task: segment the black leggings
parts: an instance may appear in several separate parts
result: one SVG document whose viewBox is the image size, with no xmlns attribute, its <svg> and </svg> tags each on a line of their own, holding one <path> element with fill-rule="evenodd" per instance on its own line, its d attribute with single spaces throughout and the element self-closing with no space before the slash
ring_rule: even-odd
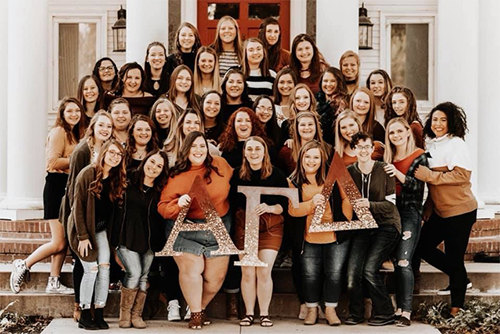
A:
<svg viewBox="0 0 500 334">
<path fill-rule="evenodd" d="M 71 255 L 74 260 L 73 273 L 73 283 L 75 295 L 75 303 L 80 303 L 80 289 L 82 278 L 83 278 L 84 270 L 80 260 L 76 253 L 70 248 Z"/>
<path fill-rule="evenodd" d="M 471 212 L 447 218 L 443 218 L 434 213 L 431 216 L 428 222 L 423 225 L 417 251 L 421 256 L 427 262 L 449 276 L 451 293 L 451 307 L 463 307 L 465 296 L 467 281 L 467 274 L 464 262 L 464 257 L 467 247 L 472 226 L 476 222 L 477 210 Z M 445 251 L 443 252 L 436 247 L 444 240 Z"/>
</svg>

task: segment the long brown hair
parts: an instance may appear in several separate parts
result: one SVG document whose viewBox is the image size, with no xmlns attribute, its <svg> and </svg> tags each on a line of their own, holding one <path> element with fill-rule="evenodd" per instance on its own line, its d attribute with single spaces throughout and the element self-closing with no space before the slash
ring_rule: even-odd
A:
<svg viewBox="0 0 500 334">
<path fill-rule="evenodd" d="M 195 94 L 203 95 L 202 80 L 203 79 L 201 71 L 199 68 L 199 61 L 201 54 L 206 53 L 211 54 L 214 58 L 214 69 L 212 73 L 212 85 L 211 90 L 215 90 L 221 93 L 221 81 L 219 73 L 219 62 L 217 54 L 213 48 L 206 46 L 201 46 L 198 50 L 195 58 L 194 65 L 194 76 L 193 81 Z"/>
<path fill-rule="evenodd" d="M 224 131 L 219 138 L 220 148 L 221 152 L 229 152 L 233 150 L 237 145 L 238 139 L 235 129 L 235 120 L 238 113 L 243 112 L 247 113 L 250 118 L 252 126 L 251 136 L 259 136 L 270 145 L 272 144 L 265 132 L 263 125 L 255 114 L 253 110 L 247 107 L 241 107 L 232 114 L 228 120 L 226 127 Z"/>
<path fill-rule="evenodd" d="M 109 113 L 104 110 L 99 110 L 92 118 L 88 127 L 86 130 L 84 137 L 85 140 L 91 139 L 93 143 L 95 135 L 95 125 L 100 117 L 103 116 L 108 118 L 111 122 L 113 125 L 113 121 L 110 113 Z M 111 138 L 113 134 L 113 132 L 110 137 Z"/>
<path fill-rule="evenodd" d="M 378 69 L 371 72 L 366 80 L 366 87 L 371 90 L 371 85 L 370 81 L 372 76 L 378 74 L 382 76 L 384 80 L 384 91 L 380 99 L 382 104 L 382 106 L 381 104 L 382 109 L 386 109 L 387 98 L 393 87 L 392 81 L 389 75 L 385 70 L 381 69 Z"/>
<path fill-rule="evenodd" d="M 386 106 L 385 111 L 385 120 L 386 128 L 389 121 L 393 118 L 398 117 L 392 105 L 392 97 L 396 94 L 400 93 L 407 99 L 408 107 L 405 113 L 400 117 L 404 117 L 409 124 L 410 124 L 416 121 L 422 125 L 422 122 L 417 111 L 417 101 L 414 94 L 409 88 L 401 86 L 395 86 L 389 93 L 386 98 L 385 102 Z"/>
<path fill-rule="evenodd" d="M 95 165 L 96 175 L 94 180 L 90 185 L 88 191 L 93 194 L 96 198 L 100 199 L 100 195 L 103 187 L 102 183 L 103 179 L 104 166 L 105 162 L 105 157 L 111 145 L 116 146 L 122 156 L 120 163 L 116 166 L 110 169 L 109 173 L 110 183 L 110 188 L 109 197 L 112 203 L 117 201 L 121 204 L 123 200 L 123 194 L 127 184 L 127 177 L 125 165 L 125 151 L 121 144 L 114 139 L 109 139 L 102 147 L 100 151 Z"/>
<path fill-rule="evenodd" d="M 311 44 L 313 51 L 313 56 L 310 63 L 309 68 L 310 76 L 306 80 L 312 83 L 316 82 L 320 76 L 322 72 L 321 56 L 317 47 L 313 39 L 310 35 L 302 33 L 296 36 L 293 41 L 291 49 L 291 59 L 290 66 L 298 78 L 300 78 L 300 71 L 302 70 L 302 66 L 300 62 L 297 57 L 296 51 L 298 44 L 304 41 L 308 42 Z"/>
<path fill-rule="evenodd" d="M 151 119 L 147 116 L 140 114 L 136 114 L 132 119 L 127 130 L 128 134 L 128 138 L 126 148 L 126 152 L 127 166 L 133 160 L 132 155 L 137 151 L 135 138 L 134 138 L 133 134 L 136 124 L 140 121 L 146 122 L 150 126 L 151 130 L 151 138 L 147 144 L 146 148 L 146 152 L 150 152 L 154 150 L 158 149 L 158 145 L 157 132 L 155 125 Z"/>
<path fill-rule="evenodd" d="M 195 41 L 192 47 L 191 53 L 192 53 L 196 54 L 198 50 L 202 45 L 199 33 L 196 27 L 190 23 L 188 22 L 182 22 L 178 28 L 175 34 L 175 51 L 174 55 L 175 61 L 175 65 L 177 66 L 184 63 L 181 56 L 182 54 L 181 46 L 179 41 L 179 37 L 181 30 L 185 27 L 189 28 L 193 32 L 195 39 Z"/>
<path fill-rule="evenodd" d="M 327 154 L 329 153 L 329 149 L 324 141 L 321 126 L 317 114 L 307 111 L 302 111 L 304 112 L 299 112 L 293 121 L 291 129 L 290 128 L 291 134 L 291 139 L 293 140 L 292 151 L 292 156 L 295 162 L 299 157 L 299 153 L 301 146 L 301 141 L 298 129 L 300 119 L 305 118 L 312 118 L 314 121 L 316 129 L 316 132 L 313 140 L 317 141 L 320 143 Z"/>
<path fill-rule="evenodd" d="M 251 172 L 252 170 L 248 161 L 245 156 L 244 152 L 248 143 L 252 141 L 256 141 L 263 145 L 264 149 L 264 155 L 262 163 L 262 166 L 260 170 L 260 175 L 262 180 L 266 179 L 272 174 L 273 168 L 270 157 L 267 144 L 263 139 L 258 136 L 251 136 L 245 140 L 243 147 L 243 159 L 239 174 L 240 179 L 248 181 L 252 180 L 251 179 Z"/>
<path fill-rule="evenodd" d="M 361 92 L 367 94 L 369 98 L 370 104 L 369 110 L 364 122 L 362 124 L 362 129 L 359 130 L 373 135 L 373 130 L 377 121 L 375 119 L 375 103 L 373 94 L 368 88 L 364 87 L 357 88 L 352 94 L 350 101 L 350 108 L 354 111 L 353 105 L 354 101 L 356 95 Z"/>
<path fill-rule="evenodd" d="M 282 36 L 282 29 L 280 24 L 278 20 L 272 17 L 269 17 L 264 20 L 259 27 L 259 32 L 258 37 L 262 42 L 266 51 L 267 49 L 269 64 L 269 68 L 273 69 L 277 66 L 279 62 L 281 46 Z M 268 25 L 278 25 L 280 32 L 277 42 L 271 46 L 268 42 L 266 38 L 266 30 Z"/>
<path fill-rule="evenodd" d="M 196 97 L 194 92 L 194 88 L 193 73 L 190 68 L 186 65 L 181 64 L 175 68 L 170 77 L 170 86 L 169 90 L 167 94 L 168 95 L 168 99 L 175 103 L 176 98 L 179 94 L 176 87 L 175 83 L 179 74 L 183 70 L 187 70 L 191 78 L 191 84 L 190 89 L 186 92 L 186 96 L 188 101 L 188 106 L 194 108 L 199 109 Z"/>
<path fill-rule="evenodd" d="M 85 118 L 84 109 L 80 102 L 76 99 L 72 97 L 64 97 L 59 106 L 56 120 L 53 128 L 58 127 L 63 128 L 66 134 L 67 139 L 69 143 L 74 144 L 78 143 L 79 139 L 83 136 L 82 131 L 84 127 L 81 126 L 84 116 Z M 75 103 L 80 110 L 81 115 L 80 120 L 73 128 L 67 123 L 64 117 L 64 112 L 69 103 Z"/>
<path fill-rule="evenodd" d="M 303 166 L 303 158 L 306 152 L 312 149 L 319 149 L 321 157 L 321 165 L 316 174 L 316 179 L 317 185 L 323 185 L 326 179 L 327 169 L 326 167 L 327 163 L 327 155 L 321 144 L 317 141 L 314 140 L 309 142 L 302 147 L 299 152 L 299 158 L 297 161 L 295 169 L 292 173 L 290 177 L 291 181 L 296 183 L 300 189 L 305 184 L 310 184 L 310 183 L 306 176 L 306 173 Z"/>
<path fill-rule="evenodd" d="M 293 71 L 290 67 L 284 67 L 277 73 L 273 87 L 273 89 L 274 103 L 277 105 L 281 105 L 282 99 L 283 99 L 280 92 L 279 93 L 278 84 L 281 77 L 287 74 L 290 74 L 294 83 L 294 86 L 298 84 L 298 80 L 297 77 Z"/>
<path fill-rule="evenodd" d="M 198 110 L 191 108 L 187 108 L 179 117 L 176 124 L 175 129 L 172 129 L 171 132 L 174 131 L 172 136 L 169 135 L 169 140 L 167 140 L 164 146 L 164 150 L 167 152 L 172 153 L 174 157 L 178 156 L 180 148 L 181 148 L 187 136 L 183 133 L 183 127 L 186 116 L 190 114 L 196 114 L 200 121 L 200 132 L 204 132 L 204 118 Z"/>
<path fill-rule="evenodd" d="M 244 42 L 243 51 L 243 58 L 244 60 L 242 64 L 242 69 L 246 79 L 250 74 L 250 66 L 248 62 L 247 47 L 249 43 L 257 43 L 262 46 L 263 54 L 263 58 L 259 64 L 259 68 L 262 76 L 266 77 L 271 75 L 270 70 L 268 59 L 267 51 L 265 46 L 263 42 L 259 39 L 254 37 L 250 37 Z"/>
<path fill-rule="evenodd" d="M 210 155 L 208 143 L 204 134 L 198 131 L 193 132 L 189 133 L 184 142 L 178 155 L 175 166 L 171 170 L 170 176 L 173 177 L 187 171 L 191 168 L 191 163 L 189 157 L 190 151 L 194 141 L 199 137 L 201 137 L 204 139 L 207 149 L 207 155 L 205 160 L 203 164 L 205 168 L 204 179 L 207 183 L 207 184 L 211 183 L 211 179 L 210 175 L 213 170 L 217 175 L 222 176 L 219 171 L 217 167 L 213 165 L 213 157 Z"/>
</svg>

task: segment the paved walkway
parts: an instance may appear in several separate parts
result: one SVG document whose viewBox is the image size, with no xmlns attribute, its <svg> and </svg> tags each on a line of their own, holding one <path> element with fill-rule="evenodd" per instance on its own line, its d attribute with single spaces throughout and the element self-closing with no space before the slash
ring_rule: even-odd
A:
<svg viewBox="0 0 500 334">
<path fill-rule="evenodd" d="M 374 327 L 363 324 L 355 326 L 348 326 L 344 325 L 337 327 L 330 327 L 323 321 L 313 326 L 304 326 L 301 320 L 295 319 L 279 319 L 273 318 L 274 322 L 274 326 L 270 328 L 262 328 L 256 323 L 250 327 L 240 327 L 237 322 L 214 319 L 213 324 L 206 326 L 197 333 L 210 334 L 224 334 L 228 333 L 235 334 L 265 333 L 274 334 L 309 333 L 319 334 L 324 333 L 369 334 L 403 333 L 406 334 L 439 334 L 440 332 L 432 326 L 416 322 L 413 322 L 411 326 L 407 328 L 400 328 L 393 325 L 381 327 Z M 113 318 L 109 320 L 110 330 L 106 330 L 106 334 L 125 334 L 135 333 L 139 334 L 154 333 L 194 333 L 194 331 L 187 328 L 187 322 L 170 322 L 159 320 L 147 321 L 149 327 L 143 330 L 133 329 L 122 329 L 118 328 L 118 319 Z M 65 318 L 59 318 L 53 320 L 49 326 L 41 334 L 82 333 L 85 331 L 77 328 L 77 324 L 71 319 Z"/>
</svg>

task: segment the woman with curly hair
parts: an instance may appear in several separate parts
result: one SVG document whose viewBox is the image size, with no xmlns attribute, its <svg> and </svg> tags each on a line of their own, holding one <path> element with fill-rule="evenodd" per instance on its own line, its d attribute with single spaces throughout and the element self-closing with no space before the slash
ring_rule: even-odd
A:
<svg viewBox="0 0 500 334">
<path fill-rule="evenodd" d="M 317 111 L 320 116 L 320 121 L 325 141 L 332 145 L 334 144 L 334 132 L 333 130 L 336 118 L 339 114 L 348 107 L 348 100 L 347 87 L 341 71 L 334 67 L 330 67 L 321 75 L 320 82 L 319 91 L 316 95 L 317 105 Z"/>
<path fill-rule="evenodd" d="M 218 55 L 219 65 L 219 74 L 221 78 L 225 76 L 227 71 L 232 68 L 239 68 L 243 61 L 243 52 L 239 26 L 236 20 L 230 16 L 225 16 L 221 17 L 217 25 L 215 37 L 213 43 L 209 46 L 214 49 Z"/>
<path fill-rule="evenodd" d="M 306 84 L 315 95 L 319 90 L 319 80 L 321 75 L 329 65 L 328 65 L 319 51 L 312 37 L 307 34 L 299 34 L 294 39 L 292 45 L 290 66 L 298 79 L 298 82 Z"/>
<path fill-rule="evenodd" d="M 156 132 L 156 128 L 152 120 L 148 116 L 142 115 L 135 115 L 133 118 L 128 128 L 128 140 L 126 148 L 126 164 L 127 170 L 132 170 L 137 168 L 148 153 L 154 150 L 158 149 L 158 142 Z"/>
<path fill-rule="evenodd" d="M 148 45 L 144 64 L 145 78 L 145 90 L 154 96 L 158 97 L 167 92 L 169 88 L 170 74 L 165 67 L 166 63 L 166 48 L 162 43 L 155 41 Z"/>
<path fill-rule="evenodd" d="M 242 107 L 235 112 L 229 119 L 226 127 L 219 139 L 219 145 L 222 155 L 233 168 L 235 168 L 241 165 L 243 161 L 243 145 L 245 140 L 251 136 L 258 136 L 264 139 L 269 146 L 269 152 L 272 162 L 276 161 L 276 152 L 274 147 L 265 132 L 264 128 L 259 119 L 251 108 Z"/>
<path fill-rule="evenodd" d="M 158 211 L 167 221 L 166 228 L 168 236 L 171 232 L 176 218 L 182 210 L 188 210 L 186 218 L 195 223 L 206 223 L 205 213 L 200 206 L 198 201 L 193 201 L 188 193 L 195 179 L 200 177 L 208 192 L 210 200 L 228 232 L 232 227 L 229 201 L 230 181 L 233 171 L 230 165 L 222 157 L 212 157 L 208 152 L 208 144 L 202 132 L 194 131 L 187 135 L 175 166 L 171 171 L 167 186 L 163 188 L 158 206 Z M 218 249 L 217 241 L 210 231 L 196 231 L 192 232 L 180 232 L 173 246 L 174 251 L 183 252 L 183 256 L 173 257 L 179 268 L 179 280 L 183 294 L 191 311 L 189 329 L 199 329 L 212 322 L 205 316 L 205 309 L 221 287 L 228 267 L 229 256 L 213 256 L 210 252 Z"/>
<path fill-rule="evenodd" d="M 215 50 L 210 47 L 205 46 L 201 46 L 198 50 L 195 60 L 194 77 L 194 92 L 199 96 L 201 96 L 208 91 L 213 90 L 220 92 L 221 90 L 218 58 Z"/>
<path fill-rule="evenodd" d="M 181 64 L 186 65 L 193 73 L 195 62 L 195 57 L 199 49 L 202 45 L 199 33 L 195 26 L 188 22 L 183 22 L 176 31 L 175 38 L 175 52 L 167 57 L 167 61 L 166 70 L 168 74 L 172 74 L 175 68 Z"/>
<path fill-rule="evenodd" d="M 375 106 L 375 120 L 385 127 L 386 123 L 385 118 L 385 113 L 387 100 L 388 96 L 392 89 L 392 81 L 389 75 L 384 69 L 378 69 L 371 72 L 368 77 L 366 81 L 366 87 L 371 90 L 374 96 Z"/>
<path fill-rule="evenodd" d="M 392 119 L 396 117 L 402 117 L 410 124 L 415 140 L 416 146 L 423 149 L 425 145 L 423 135 L 423 124 L 417 111 L 417 102 L 414 94 L 409 88 L 400 86 L 395 86 L 389 93 L 386 99 L 385 118 L 385 125 Z"/>
<path fill-rule="evenodd" d="M 68 236 L 70 247 L 78 256 L 84 268 L 84 272 L 80 287 L 80 303 L 82 311 L 78 327 L 86 329 L 108 329 L 109 327 L 103 317 L 103 311 L 108 296 L 110 263 L 110 250 L 107 231 L 112 227 L 114 204 L 122 203 L 127 182 L 124 159 L 125 152 L 121 144 L 112 139 L 102 146 L 96 163 L 86 167 L 81 171 L 76 180 L 73 204 L 70 216 L 68 220 Z M 93 319 L 90 312 L 92 301 L 95 306 Z"/>
<path fill-rule="evenodd" d="M 259 32 L 258 37 L 263 43 L 266 50 L 267 50 L 269 62 L 269 67 L 276 72 L 280 71 L 283 68 L 289 66 L 290 62 L 290 52 L 282 48 L 281 43 L 282 39 L 281 28 L 279 21 L 272 17 L 268 17 L 263 21 L 259 27 Z"/>
<path fill-rule="evenodd" d="M 451 315 L 455 316 L 463 306 L 466 289 L 470 283 L 467 278 L 467 273 L 464 263 L 464 255 L 467 247 L 472 226 L 476 222 L 477 210 L 477 202 L 473 194 L 470 180 L 472 171 L 472 163 L 467 144 L 464 140 L 467 130 L 466 115 L 463 109 L 451 102 L 444 102 L 433 108 L 430 113 L 424 127 L 424 133 L 427 138 L 426 144 L 427 150 L 430 154 L 429 167 L 421 166 L 414 172 L 416 178 L 427 183 L 430 192 L 424 207 L 423 219 L 425 222 L 422 229 L 417 252 L 426 261 L 449 276 L 451 285 L 444 291 L 451 291 Z M 444 252 L 437 248 L 442 241 L 446 247 Z"/>
</svg>

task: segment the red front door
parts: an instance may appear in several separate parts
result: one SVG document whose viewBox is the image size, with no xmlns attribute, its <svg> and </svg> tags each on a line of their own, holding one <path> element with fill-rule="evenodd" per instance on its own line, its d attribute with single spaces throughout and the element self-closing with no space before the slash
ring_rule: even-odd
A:
<svg viewBox="0 0 500 334">
<path fill-rule="evenodd" d="M 282 47 L 287 48 L 290 43 L 290 37 L 289 33 L 290 27 L 290 0 L 242 0 L 238 1 L 226 0 L 198 0 L 198 22 L 197 27 L 199 31 L 201 39 L 203 45 L 208 45 L 212 43 L 215 37 L 218 20 L 223 16 L 228 15 L 236 19 L 239 25 L 241 35 L 243 40 L 249 37 L 257 37 L 260 25 L 263 19 L 271 16 L 276 18 L 280 22 L 282 33 Z"/>
</svg>

